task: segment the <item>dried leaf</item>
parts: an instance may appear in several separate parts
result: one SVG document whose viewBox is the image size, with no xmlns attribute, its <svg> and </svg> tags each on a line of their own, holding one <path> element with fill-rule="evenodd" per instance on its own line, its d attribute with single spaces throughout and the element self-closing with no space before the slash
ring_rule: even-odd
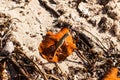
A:
<svg viewBox="0 0 120 80">
<path fill-rule="evenodd" d="M 114 67 L 110 69 L 109 73 L 105 76 L 103 80 L 120 80 L 120 78 L 117 77 L 118 72 L 118 68 L 114 68 Z"/>
<path fill-rule="evenodd" d="M 73 42 L 72 36 L 71 35 L 68 29 L 66 28 L 62 28 L 59 32 L 55 34 L 49 31 L 48 33 L 47 31 L 47 33 L 44 40 L 43 39 L 42 43 L 40 43 L 39 47 L 39 51 L 42 56 L 42 57 L 51 62 L 56 62 L 64 60 L 65 58 L 71 54 L 72 54 L 73 50 L 76 49 L 76 46 Z"/>
</svg>

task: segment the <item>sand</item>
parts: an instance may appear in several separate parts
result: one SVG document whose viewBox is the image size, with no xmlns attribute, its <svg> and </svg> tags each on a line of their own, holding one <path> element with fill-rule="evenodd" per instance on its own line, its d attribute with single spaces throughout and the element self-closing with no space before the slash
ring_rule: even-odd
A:
<svg viewBox="0 0 120 80">
<path fill-rule="evenodd" d="M 99 38 L 99 39 L 106 48 L 110 48 L 107 42 L 112 41 L 115 46 L 116 49 L 120 50 L 120 1 L 118 0 L 107 0 L 109 1 L 103 0 L 80 0 L 82 1 L 76 0 L 28 0 L 28 2 L 24 0 L 3 0 L 1 1 L 0 2 L 0 13 L 3 13 L 10 16 L 12 18 L 16 18 L 16 20 L 13 20 L 11 24 L 12 27 L 11 31 L 12 37 L 12 41 L 17 40 L 15 41 L 19 42 L 21 47 L 28 57 L 34 56 L 34 57 L 39 59 L 46 66 L 52 70 L 55 66 L 55 64 L 53 63 L 48 62 L 47 60 L 43 59 L 39 53 L 38 48 L 39 45 L 43 39 L 43 36 L 45 36 L 47 32 L 47 31 L 51 30 L 56 33 L 58 31 L 62 28 L 58 27 L 53 27 L 58 23 L 67 23 L 73 27 L 70 29 L 76 29 L 81 32 L 82 32 L 88 36 L 95 42 L 99 44 L 100 44 L 93 36 L 85 31 L 82 30 L 81 27 L 85 29 L 94 35 Z M 84 66 L 82 60 L 77 56 L 75 52 L 74 51 L 72 55 L 71 55 L 65 60 L 57 63 L 63 73 L 70 77 L 70 80 L 74 79 L 75 80 L 97 80 L 99 77 L 99 75 L 91 75 L 90 73 L 84 72 L 86 73 L 81 72 L 77 74 L 75 74 L 74 75 L 69 69 L 71 66 L 73 70 L 77 68 L 84 69 Z M 116 34 L 110 34 L 110 29 L 115 26 L 116 29 L 112 28 L 115 33 Z M 51 8 L 56 12 L 54 12 L 48 8 L 47 10 L 46 6 L 42 3 L 48 4 L 46 5 Z M 103 17 L 108 20 L 101 22 L 100 24 L 100 22 Z M 100 50 L 96 47 L 95 46 L 95 50 L 99 51 Z M 40 65 L 39 65 L 41 69 L 45 70 Z M 120 68 L 120 65 L 116 67 Z M 72 73 L 74 77 L 71 77 Z M 61 26 L 64 27 L 66 26 Z"/>
</svg>

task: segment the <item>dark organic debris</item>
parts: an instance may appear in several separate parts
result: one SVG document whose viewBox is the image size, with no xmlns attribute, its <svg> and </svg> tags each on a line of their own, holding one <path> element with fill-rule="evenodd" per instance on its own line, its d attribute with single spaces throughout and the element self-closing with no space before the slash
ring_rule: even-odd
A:
<svg viewBox="0 0 120 80">
<path fill-rule="evenodd" d="M 119 18 L 117 13 L 112 11 L 108 11 L 108 13 L 107 13 L 109 17 L 115 20 L 118 20 Z"/>
<path fill-rule="evenodd" d="M 40 5 L 42 6 L 52 14 L 54 15 L 52 16 L 59 17 L 60 15 L 60 13 L 54 9 L 49 5 L 48 5 L 47 1 L 39 0 Z"/>
<path fill-rule="evenodd" d="M 106 23 L 107 19 L 106 17 L 102 17 L 99 23 L 98 24 L 99 28 L 98 26 L 99 32 L 105 32 L 109 29 L 108 28 Z"/>
<path fill-rule="evenodd" d="M 110 1 L 112 0 L 98 0 L 98 2 L 100 5 L 104 5 L 104 6 Z"/>
</svg>

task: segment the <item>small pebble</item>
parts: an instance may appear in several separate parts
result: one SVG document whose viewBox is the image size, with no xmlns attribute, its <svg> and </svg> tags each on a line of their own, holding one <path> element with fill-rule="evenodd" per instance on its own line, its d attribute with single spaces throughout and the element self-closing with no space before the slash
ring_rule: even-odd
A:
<svg viewBox="0 0 120 80">
<path fill-rule="evenodd" d="M 14 50 L 14 46 L 12 41 L 7 41 L 5 47 L 2 49 L 9 52 L 10 53 L 12 53 Z"/>
</svg>

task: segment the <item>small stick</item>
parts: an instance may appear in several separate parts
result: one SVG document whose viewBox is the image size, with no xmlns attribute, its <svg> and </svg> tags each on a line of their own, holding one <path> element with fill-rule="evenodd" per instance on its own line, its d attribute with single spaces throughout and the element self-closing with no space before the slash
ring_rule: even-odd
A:
<svg viewBox="0 0 120 80">
<path fill-rule="evenodd" d="M 107 49 L 98 38 L 87 30 L 83 28 L 80 28 L 83 30 L 87 32 L 93 36 L 94 38 L 98 40 L 103 47 L 107 50 Z"/>
<path fill-rule="evenodd" d="M 55 61 L 54 63 L 55 65 L 61 72 L 63 74 L 62 70 L 61 69 Z"/>
<path fill-rule="evenodd" d="M 13 26 L 10 25 L 7 31 L 2 37 L 1 39 L 0 37 L 0 48 L 2 48 L 2 41 L 6 38 L 7 34 L 8 36 L 11 30 L 11 27 Z M 19 21 L 20 23 L 21 21 L 17 18 L 11 18 L 13 19 L 8 19 L 8 22 L 14 20 L 15 19 Z"/>
<path fill-rule="evenodd" d="M 0 51 L 2 48 L 2 39 L 0 37 Z"/>
<path fill-rule="evenodd" d="M 79 50 L 77 50 L 75 51 L 79 58 L 81 58 L 84 62 L 84 64 L 86 60 L 90 65 L 92 63 L 82 54 L 81 53 Z"/>
<path fill-rule="evenodd" d="M 54 62 L 55 66 L 59 69 L 62 75 L 64 74 L 64 75 L 66 79 L 67 80 L 67 78 L 66 74 L 63 73 L 61 69 L 56 62 Z M 63 80 L 64 80 L 64 79 L 63 78 Z"/>
<path fill-rule="evenodd" d="M 54 17 L 59 17 L 60 15 L 58 12 L 48 5 L 46 1 L 40 0 L 39 1 L 40 5 L 41 5 L 47 10 L 49 10 L 49 12 L 54 14 L 56 16 Z"/>
<path fill-rule="evenodd" d="M 30 80 L 28 74 L 25 73 L 25 72 L 15 60 L 13 57 L 10 59 L 8 60 L 10 60 L 15 64 L 23 75 L 29 80 Z"/>
<path fill-rule="evenodd" d="M 85 29 L 84 28 L 80 28 L 90 34 L 98 41 L 99 41 L 102 46 L 101 47 L 98 43 L 94 42 L 94 43 L 102 49 L 103 49 L 103 50 L 106 54 L 108 50 L 97 37 Z M 75 29 L 71 29 L 76 32 L 78 30 Z"/>
<path fill-rule="evenodd" d="M 56 80 L 60 80 L 60 79 L 51 74 L 44 74 L 47 76 L 54 78 Z"/>
<path fill-rule="evenodd" d="M 7 67 L 6 66 L 6 62 L 4 62 L 2 68 L 3 68 L 2 75 L 2 80 L 8 80 L 9 79 L 9 75 L 8 71 L 6 72 Z M 10 78 L 11 78 L 11 77 L 10 76 Z"/>
<path fill-rule="evenodd" d="M 0 48 L 2 48 L 2 42 L 10 32 L 12 30 L 8 30 L 5 34 L 0 40 Z"/>
<path fill-rule="evenodd" d="M 38 70 L 37 71 L 46 79 L 44 80 L 48 80 L 44 72 L 42 72 L 36 63 L 30 59 L 29 58 L 25 53 L 24 55 L 24 52 L 17 47 L 15 48 L 19 51 L 26 57 L 36 66 Z"/>
</svg>

